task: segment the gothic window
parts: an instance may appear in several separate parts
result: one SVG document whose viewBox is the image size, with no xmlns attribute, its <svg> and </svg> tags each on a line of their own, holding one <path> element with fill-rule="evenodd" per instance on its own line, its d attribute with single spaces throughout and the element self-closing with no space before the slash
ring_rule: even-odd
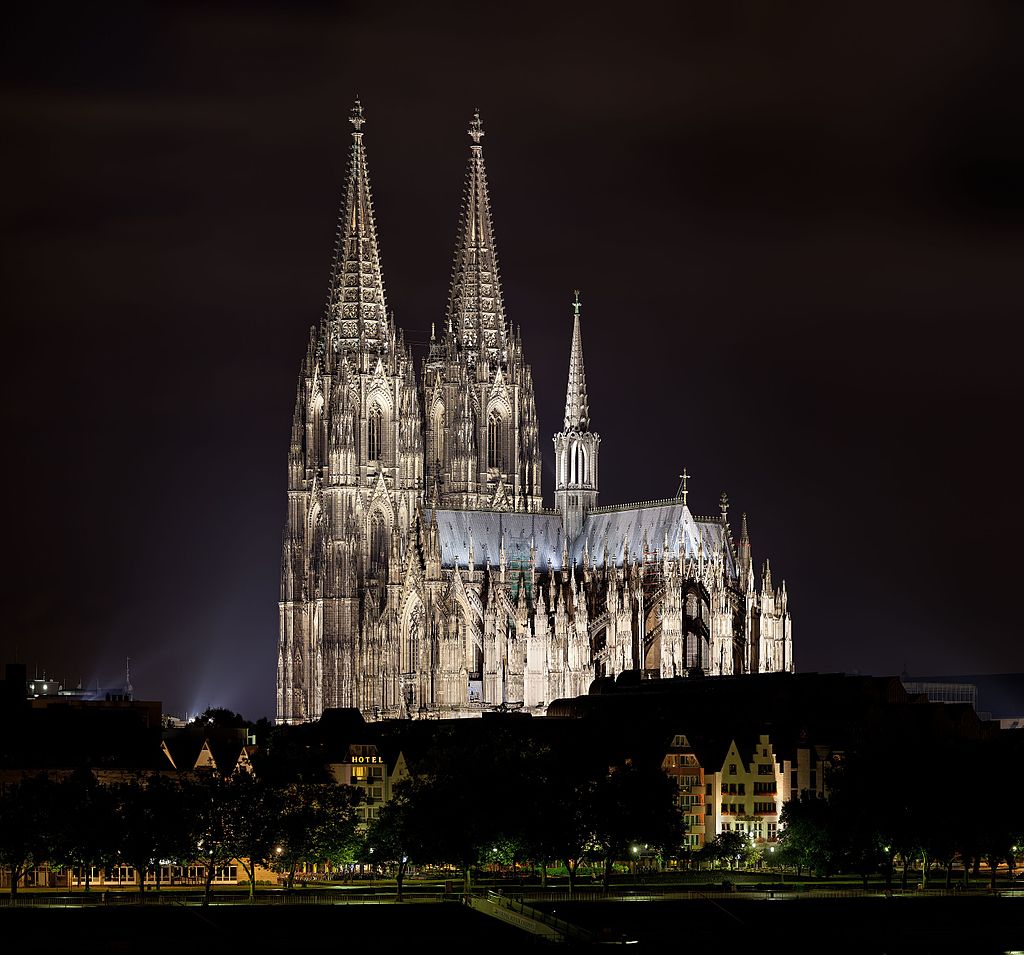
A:
<svg viewBox="0 0 1024 955">
<path fill-rule="evenodd" d="M 387 577 L 389 550 L 388 534 L 383 518 L 377 513 L 371 522 L 370 549 L 370 574 L 382 578 Z"/>
<path fill-rule="evenodd" d="M 501 419 L 497 412 L 492 412 L 489 417 L 488 426 L 488 467 L 502 469 L 501 438 Z"/>
<path fill-rule="evenodd" d="M 383 442 L 383 415 L 378 405 L 372 405 L 368 417 L 367 433 L 368 461 L 378 461 L 382 458 Z"/>
<path fill-rule="evenodd" d="M 435 406 L 431 419 L 431 433 L 433 444 L 431 451 L 431 456 L 433 461 L 444 461 L 444 408 L 440 404 Z"/>
<path fill-rule="evenodd" d="M 323 403 L 322 398 L 318 398 L 314 404 L 312 411 L 312 418 L 310 426 L 310 435 L 309 450 L 312 456 L 307 466 L 316 467 L 321 466 L 325 463 L 324 444 Z"/>
</svg>

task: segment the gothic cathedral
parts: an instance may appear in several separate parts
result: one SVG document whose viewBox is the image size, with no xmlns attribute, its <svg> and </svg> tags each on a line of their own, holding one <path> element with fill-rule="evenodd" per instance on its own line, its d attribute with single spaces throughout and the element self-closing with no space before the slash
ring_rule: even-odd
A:
<svg viewBox="0 0 1024 955">
<path fill-rule="evenodd" d="M 470 124 L 470 151 L 447 312 L 417 375 L 411 350 L 387 309 L 363 138 L 364 114 L 356 102 L 348 173 L 325 315 L 312 330 L 298 383 L 288 461 L 288 505 L 282 552 L 276 712 L 279 724 L 316 720 L 327 707 L 357 707 L 367 719 L 471 716 L 496 707 L 519 707 L 541 715 L 552 700 L 587 693 L 593 679 L 637 670 L 645 679 L 793 670 L 791 626 L 785 583 L 775 589 L 767 561 L 757 584 L 744 514 L 738 541 L 732 537 L 724 493 L 718 517 L 695 516 L 688 507 L 685 477 L 677 499 L 598 507 L 600 435 L 591 428 L 583 354 L 579 297 L 575 300 L 563 429 L 554 436 L 556 472 L 553 511 L 542 507 L 541 460 L 533 383 L 519 330 L 505 319 L 478 114 Z"/>
</svg>

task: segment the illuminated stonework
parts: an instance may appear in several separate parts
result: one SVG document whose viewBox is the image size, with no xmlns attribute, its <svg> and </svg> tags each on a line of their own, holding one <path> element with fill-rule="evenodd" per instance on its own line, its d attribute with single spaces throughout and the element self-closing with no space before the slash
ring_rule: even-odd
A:
<svg viewBox="0 0 1024 955">
<path fill-rule="evenodd" d="M 440 335 L 434 334 L 418 382 L 410 350 L 387 311 L 363 140 L 364 114 L 356 103 L 349 171 L 325 317 L 312 331 L 299 379 L 288 464 L 288 515 L 283 538 L 277 688 L 277 722 L 316 720 L 327 707 L 358 707 L 367 718 L 464 716 L 495 706 L 522 706 L 539 714 L 556 698 L 586 693 L 593 679 L 633 669 L 654 677 L 792 670 L 792 639 L 785 584 L 775 590 L 766 562 L 759 589 L 755 582 L 745 515 L 738 541 L 732 540 L 724 494 L 719 517 L 696 517 L 688 509 L 685 486 L 677 499 L 597 508 L 599 435 L 590 428 L 578 294 L 575 301 L 564 428 L 556 436 L 556 510 L 542 509 L 541 464 L 532 377 L 519 332 L 506 321 L 491 218 L 478 115 L 469 127 L 472 141 L 447 314 Z"/>
</svg>

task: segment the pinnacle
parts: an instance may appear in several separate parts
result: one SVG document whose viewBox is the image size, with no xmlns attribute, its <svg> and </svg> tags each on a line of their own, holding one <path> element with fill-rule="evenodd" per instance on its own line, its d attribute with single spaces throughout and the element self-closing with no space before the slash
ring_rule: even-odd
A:
<svg viewBox="0 0 1024 955">
<path fill-rule="evenodd" d="M 338 238 L 331 274 L 327 314 L 336 346 L 346 351 L 365 349 L 375 352 L 387 347 L 391 339 L 365 150 L 362 131 L 365 121 L 361 101 L 357 98 L 349 117 L 354 129 L 350 151 L 346 194 L 339 219 Z"/>
<path fill-rule="evenodd" d="M 501 364 L 507 359 L 508 338 L 484 161 L 480 139 L 483 135 L 483 127 L 477 110 L 470 125 L 469 134 L 473 141 L 467 171 L 454 258 L 446 324 L 464 350 L 467 363 L 472 364 L 482 355 Z"/>
<path fill-rule="evenodd" d="M 581 335 L 579 291 L 576 291 L 573 305 L 574 311 L 574 319 L 564 423 L 565 430 L 589 431 L 589 413 Z"/>
<path fill-rule="evenodd" d="M 361 129 L 365 122 L 362 105 L 357 94 L 354 105 L 349 117 L 350 121 L 355 129 L 356 134 L 361 133 Z"/>
<path fill-rule="evenodd" d="M 480 139 L 485 135 L 480 115 L 479 109 L 475 109 L 473 119 L 470 124 L 468 134 L 473 141 L 474 145 L 479 145 Z"/>
</svg>

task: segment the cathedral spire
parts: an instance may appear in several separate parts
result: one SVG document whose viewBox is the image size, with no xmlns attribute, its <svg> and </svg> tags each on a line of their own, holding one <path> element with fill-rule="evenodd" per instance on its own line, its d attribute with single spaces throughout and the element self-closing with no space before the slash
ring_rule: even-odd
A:
<svg viewBox="0 0 1024 955">
<path fill-rule="evenodd" d="M 580 315 L 581 302 L 579 290 L 575 290 L 573 306 L 574 312 L 574 320 L 565 411 L 564 427 L 567 432 L 573 430 L 583 432 L 589 430 L 589 413 L 581 336 Z"/>
<path fill-rule="evenodd" d="M 585 515 L 597 505 L 599 434 L 591 431 L 584 370 L 580 325 L 580 298 L 577 290 L 573 303 L 574 319 L 565 414 L 563 431 L 554 436 L 556 456 L 556 476 L 555 505 L 562 513 L 566 535 L 573 540 L 580 533 Z"/>
<path fill-rule="evenodd" d="M 346 194 L 338 225 L 338 236 L 331 273 L 327 313 L 334 340 L 340 348 L 350 351 L 365 349 L 378 352 L 389 345 L 389 327 L 363 135 L 365 120 L 361 104 L 358 97 L 349 117 L 353 127 Z"/>
<path fill-rule="evenodd" d="M 471 361 L 483 356 L 502 363 L 507 359 L 508 339 L 493 232 L 486 175 L 481 143 L 484 132 L 479 111 L 475 111 L 468 132 L 472 141 L 458 232 L 448 307 L 447 324 Z"/>
</svg>

